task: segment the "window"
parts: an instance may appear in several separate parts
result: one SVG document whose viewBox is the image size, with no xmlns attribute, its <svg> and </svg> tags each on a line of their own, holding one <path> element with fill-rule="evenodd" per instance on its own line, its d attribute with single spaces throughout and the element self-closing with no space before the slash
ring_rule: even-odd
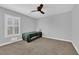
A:
<svg viewBox="0 0 79 59">
<path fill-rule="evenodd" d="M 5 37 L 9 37 L 19 35 L 20 33 L 20 19 L 21 18 L 17 17 L 11 15 L 5 14 Z"/>
</svg>

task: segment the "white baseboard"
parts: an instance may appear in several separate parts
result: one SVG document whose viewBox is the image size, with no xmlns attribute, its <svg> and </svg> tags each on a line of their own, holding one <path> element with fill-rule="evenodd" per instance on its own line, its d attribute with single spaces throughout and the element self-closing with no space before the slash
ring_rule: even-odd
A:
<svg viewBox="0 0 79 59">
<path fill-rule="evenodd" d="M 64 41 L 69 42 L 73 42 L 70 40 L 66 40 L 68 39 L 64 40 L 66 39 L 56 38 L 44 36 L 42 37 L 53 39 Z"/>
<path fill-rule="evenodd" d="M 72 42 L 72 43 L 74 47 L 78 53 L 79 55 L 79 50 L 74 42 Z"/>
<path fill-rule="evenodd" d="M 13 41 L 15 40 L 7 42 L 0 44 L 0 46 L 2 46 L 10 44 L 16 42 L 23 40 L 21 39 L 17 40 Z"/>
</svg>

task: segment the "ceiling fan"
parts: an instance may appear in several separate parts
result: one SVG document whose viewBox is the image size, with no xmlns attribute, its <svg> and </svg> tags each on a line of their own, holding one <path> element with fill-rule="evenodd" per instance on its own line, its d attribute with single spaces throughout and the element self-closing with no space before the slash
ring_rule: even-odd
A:
<svg viewBox="0 0 79 59">
<path fill-rule="evenodd" d="M 37 10 L 33 10 L 32 12 L 39 12 L 43 14 L 44 14 L 46 13 L 42 11 L 42 9 L 44 5 L 43 4 L 39 4 L 41 5 L 37 7 Z"/>
</svg>

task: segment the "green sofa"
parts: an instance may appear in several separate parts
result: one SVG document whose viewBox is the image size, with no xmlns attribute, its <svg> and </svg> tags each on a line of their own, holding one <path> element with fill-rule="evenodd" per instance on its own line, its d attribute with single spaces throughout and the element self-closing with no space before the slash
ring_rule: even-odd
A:
<svg viewBox="0 0 79 59">
<path fill-rule="evenodd" d="M 42 37 L 42 32 L 27 32 L 22 34 L 22 39 L 25 41 L 30 42 L 38 38 Z"/>
</svg>

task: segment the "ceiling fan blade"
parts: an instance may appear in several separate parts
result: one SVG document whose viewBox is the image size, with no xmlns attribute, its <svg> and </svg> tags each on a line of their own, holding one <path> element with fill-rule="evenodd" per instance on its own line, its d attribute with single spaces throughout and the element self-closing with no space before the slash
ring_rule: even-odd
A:
<svg viewBox="0 0 79 59">
<path fill-rule="evenodd" d="M 43 7 L 43 4 L 40 4 L 40 7 Z"/>
<path fill-rule="evenodd" d="M 43 7 L 43 4 L 40 4 L 40 9 L 44 8 Z"/>
<path fill-rule="evenodd" d="M 42 11 L 39 11 L 43 14 L 46 14 Z"/>
</svg>

